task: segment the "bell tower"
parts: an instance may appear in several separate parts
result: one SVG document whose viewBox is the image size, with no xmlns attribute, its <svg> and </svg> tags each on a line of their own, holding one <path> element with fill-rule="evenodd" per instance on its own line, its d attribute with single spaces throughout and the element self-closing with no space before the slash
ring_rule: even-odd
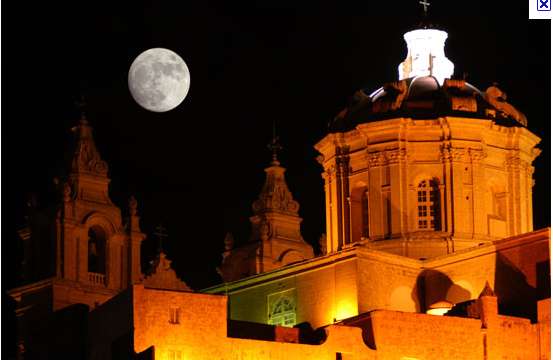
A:
<svg viewBox="0 0 553 360">
<path fill-rule="evenodd" d="M 89 292 L 103 294 L 124 289 L 131 284 L 139 282 L 141 278 L 140 261 L 140 243 L 146 237 L 139 229 L 136 198 L 130 197 L 128 211 L 127 226 L 123 226 L 123 220 L 120 209 L 112 203 L 108 193 L 109 180 L 107 163 L 102 160 L 94 142 L 92 129 L 83 115 L 77 126 L 72 129 L 77 139 L 69 177 L 63 186 L 63 202 L 56 221 L 57 227 L 56 241 L 58 250 L 56 254 L 57 260 L 57 278 L 77 283 L 87 288 Z M 71 304 L 73 299 L 63 299 Z"/>
<path fill-rule="evenodd" d="M 50 319 L 53 312 L 78 304 L 85 304 L 92 310 L 130 286 L 143 280 L 140 262 L 140 246 L 145 237 L 140 228 L 136 198 L 130 197 L 128 205 L 127 216 L 123 218 L 120 208 L 113 204 L 108 194 L 108 165 L 100 156 L 93 139 L 92 130 L 83 112 L 77 125 L 72 130 L 75 136 L 75 148 L 71 163 L 69 177 L 61 184 L 60 199 L 53 211 L 47 211 L 37 219 L 48 226 L 39 227 L 31 225 L 38 220 L 33 216 L 29 227 L 20 232 L 27 245 L 24 256 L 26 265 L 31 268 L 34 263 L 48 263 L 48 269 L 44 266 L 38 267 L 27 280 L 31 282 L 7 292 L 15 300 L 18 326 L 18 353 L 20 357 L 30 348 L 40 349 L 33 339 L 36 325 Z M 42 244 L 52 244 L 52 252 L 31 248 Z"/>
</svg>

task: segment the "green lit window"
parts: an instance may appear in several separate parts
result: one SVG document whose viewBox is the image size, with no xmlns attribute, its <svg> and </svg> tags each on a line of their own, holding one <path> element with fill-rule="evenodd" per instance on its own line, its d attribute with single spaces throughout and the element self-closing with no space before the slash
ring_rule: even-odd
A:
<svg viewBox="0 0 553 360">
<path fill-rule="evenodd" d="M 295 289 L 292 289 L 274 294 L 268 295 L 268 323 L 272 325 L 277 325 L 289 327 L 293 327 L 296 323 L 296 310 Z"/>
</svg>

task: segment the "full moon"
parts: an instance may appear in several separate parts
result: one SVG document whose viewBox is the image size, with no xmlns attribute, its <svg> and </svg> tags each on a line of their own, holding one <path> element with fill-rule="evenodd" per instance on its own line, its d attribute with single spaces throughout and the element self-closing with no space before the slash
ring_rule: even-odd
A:
<svg viewBox="0 0 553 360">
<path fill-rule="evenodd" d="M 184 99 L 189 91 L 190 83 L 190 75 L 188 67 L 181 57 L 174 52 L 170 50 L 162 48 L 153 48 L 143 52 L 135 59 L 130 68 L 128 76 L 128 85 L 132 96 L 137 103 L 144 108 L 150 111 L 157 112 L 165 112 L 173 109 L 179 105 Z"/>
</svg>

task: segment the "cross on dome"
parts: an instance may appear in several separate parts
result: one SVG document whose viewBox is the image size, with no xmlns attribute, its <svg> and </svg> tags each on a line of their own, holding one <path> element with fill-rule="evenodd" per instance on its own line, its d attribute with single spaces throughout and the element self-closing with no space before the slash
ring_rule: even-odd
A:
<svg viewBox="0 0 553 360">
<path fill-rule="evenodd" d="M 419 5 L 420 3 L 423 7 L 424 12 L 425 16 L 427 16 L 428 8 L 430 5 L 430 3 L 425 0 L 421 0 L 423 1 L 419 1 Z"/>
</svg>

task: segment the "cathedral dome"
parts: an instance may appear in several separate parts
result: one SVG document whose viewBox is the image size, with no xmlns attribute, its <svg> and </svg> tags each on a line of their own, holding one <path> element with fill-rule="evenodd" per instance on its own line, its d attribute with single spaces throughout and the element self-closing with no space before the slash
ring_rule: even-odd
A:
<svg viewBox="0 0 553 360">
<path fill-rule="evenodd" d="M 354 128 L 357 124 L 397 117 L 426 118 L 433 118 L 441 116 L 458 116 L 485 119 L 492 119 L 503 125 L 512 126 L 527 126 L 526 116 L 506 102 L 506 94 L 495 85 L 491 86 L 484 92 L 464 80 L 444 79 L 443 85 L 440 85 L 439 80 L 430 76 L 418 76 L 388 83 L 374 91 L 370 92 L 365 89 L 358 90 L 351 99 L 347 107 L 336 116 L 330 125 L 332 131 L 346 131 Z"/>
<path fill-rule="evenodd" d="M 473 118 L 493 119 L 502 125 L 511 126 L 527 126 L 526 116 L 506 102 L 506 95 L 495 84 L 483 92 L 464 80 L 453 79 L 454 65 L 445 55 L 444 46 L 448 35 L 446 31 L 430 28 L 420 28 L 405 33 L 404 38 L 407 45 L 407 56 L 398 66 L 398 80 L 386 84 L 372 92 L 362 88 L 354 94 L 349 103 L 334 119 L 330 125 L 330 131 L 345 131 L 353 129 L 357 124 L 396 117 L 425 118 L 433 118 L 443 116 L 459 116 Z"/>
</svg>

